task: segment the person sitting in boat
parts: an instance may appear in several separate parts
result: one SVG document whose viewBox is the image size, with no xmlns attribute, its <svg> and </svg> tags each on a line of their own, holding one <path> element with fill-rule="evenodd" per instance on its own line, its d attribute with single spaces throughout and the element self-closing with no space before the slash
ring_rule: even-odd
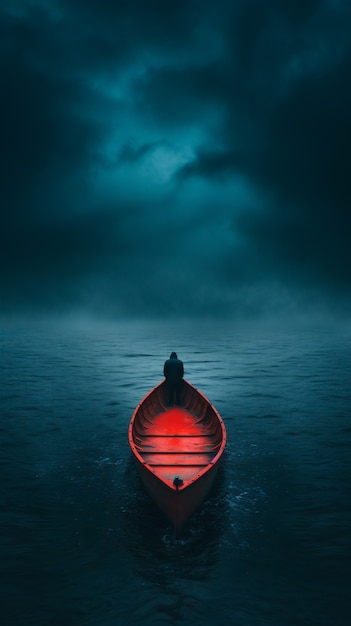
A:
<svg viewBox="0 0 351 626">
<path fill-rule="evenodd" d="M 168 394 L 168 398 L 170 406 L 175 402 L 176 404 L 180 404 L 180 395 L 181 387 L 184 371 L 183 363 L 177 356 L 176 352 L 172 352 L 169 359 L 166 360 L 164 366 L 164 375 L 166 379 Z"/>
</svg>

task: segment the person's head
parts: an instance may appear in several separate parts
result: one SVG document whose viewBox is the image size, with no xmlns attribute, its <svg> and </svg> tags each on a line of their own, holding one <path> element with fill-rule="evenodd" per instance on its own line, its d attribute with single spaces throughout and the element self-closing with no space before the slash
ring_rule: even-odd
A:
<svg viewBox="0 0 351 626">
<path fill-rule="evenodd" d="M 176 352 L 172 352 L 170 356 L 171 359 L 177 359 L 177 354 Z"/>
</svg>

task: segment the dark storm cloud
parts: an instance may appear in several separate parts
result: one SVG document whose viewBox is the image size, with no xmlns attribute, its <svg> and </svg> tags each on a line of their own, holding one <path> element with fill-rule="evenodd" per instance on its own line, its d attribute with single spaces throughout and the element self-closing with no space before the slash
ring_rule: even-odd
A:
<svg viewBox="0 0 351 626">
<path fill-rule="evenodd" d="M 130 163 L 134 163 L 140 161 L 143 157 L 149 153 L 155 148 L 162 144 L 159 142 L 151 142 L 139 146 L 135 146 L 128 144 L 122 147 L 119 156 L 120 162 Z"/>
<path fill-rule="evenodd" d="M 349 207 L 350 203 L 349 163 L 351 92 L 350 9 L 346 2 L 255 0 L 235 2 L 164 1 L 136 0 L 128 3 L 58 0 L 52 3 L 28 0 L 0 4 L 0 58 L 3 96 L 0 105 L 2 148 L 0 157 L 2 221 L 0 238 L 3 275 L 1 280 L 2 310 L 88 308 L 127 314 L 233 313 L 269 309 L 269 302 L 306 300 L 310 289 L 320 301 L 350 305 Z"/>
<path fill-rule="evenodd" d="M 234 152 L 222 150 L 223 151 L 209 152 L 203 151 L 200 149 L 197 153 L 196 158 L 192 161 L 182 166 L 178 171 L 176 175 L 180 180 L 195 176 L 207 178 L 215 178 L 219 176 L 227 176 L 238 170 L 243 165 L 239 155 Z"/>
</svg>

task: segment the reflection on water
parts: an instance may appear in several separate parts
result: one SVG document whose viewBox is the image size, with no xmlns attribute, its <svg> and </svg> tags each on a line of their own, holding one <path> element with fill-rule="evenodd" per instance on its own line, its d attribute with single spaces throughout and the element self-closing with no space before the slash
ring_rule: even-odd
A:
<svg viewBox="0 0 351 626">
<path fill-rule="evenodd" d="M 10 329 L 2 334 L 1 441 L 1 597 L 2 623 L 12 625 L 94 626 L 178 624 L 211 625 L 223 624 L 285 626 L 345 626 L 349 612 L 350 509 L 349 505 L 350 385 L 350 335 L 333 333 L 250 333 L 224 327 L 204 332 L 202 328 L 122 325 L 114 329 Z M 143 490 L 128 448 L 127 430 L 132 411 L 145 393 L 162 378 L 163 362 L 174 348 L 185 363 L 186 377 L 212 401 L 225 420 L 229 440 L 224 462 L 209 500 L 190 519 L 180 540 L 175 540 L 172 527 Z"/>
</svg>

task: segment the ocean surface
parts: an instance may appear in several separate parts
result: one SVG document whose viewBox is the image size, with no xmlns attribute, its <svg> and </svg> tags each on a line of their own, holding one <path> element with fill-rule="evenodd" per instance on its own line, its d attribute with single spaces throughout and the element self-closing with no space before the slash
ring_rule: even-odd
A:
<svg viewBox="0 0 351 626">
<path fill-rule="evenodd" d="M 0 578 L 0 625 L 5 626 L 191 626 L 348 626 L 351 622 L 351 523 L 351 329 L 285 329 L 238 327 L 234 324 L 198 324 L 120 323 L 107 326 L 90 324 L 7 326 L 1 331 L 0 512 L 1 517 Z M 180 540 L 176 540 L 171 526 L 150 500 L 139 481 L 128 444 L 127 431 L 132 412 L 142 397 L 162 379 L 163 362 L 174 349 L 185 364 L 185 378 L 201 390 L 218 409 L 226 424 L 229 443 L 211 496 L 189 521 Z"/>
</svg>

